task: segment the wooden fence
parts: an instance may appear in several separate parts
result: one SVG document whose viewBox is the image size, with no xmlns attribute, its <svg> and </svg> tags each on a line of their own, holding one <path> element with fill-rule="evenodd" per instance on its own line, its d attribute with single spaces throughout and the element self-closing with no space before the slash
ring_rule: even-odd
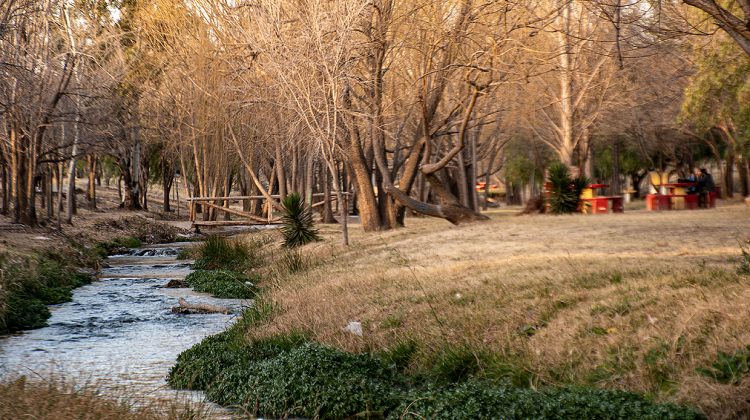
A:
<svg viewBox="0 0 750 420">
<path fill-rule="evenodd" d="M 270 195 L 271 203 L 264 195 L 246 196 L 200 197 L 188 198 L 189 212 L 189 219 L 195 229 L 199 231 L 200 227 L 239 226 L 267 225 L 280 223 L 280 218 L 274 216 L 273 210 L 280 207 L 280 195 Z M 241 210 L 230 207 L 232 203 L 241 203 L 266 200 L 262 207 L 265 216 L 261 216 Z M 201 213 L 205 214 L 209 212 L 213 209 L 217 219 L 219 214 L 223 212 L 225 220 L 197 220 L 197 215 Z M 324 205 L 325 201 L 314 202 L 318 198 L 325 198 L 325 193 L 317 193 L 312 195 L 313 203 L 312 208 Z M 331 205 L 337 200 L 337 193 L 333 191 L 330 195 Z M 347 191 L 344 195 L 350 195 Z M 230 219 L 233 215 L 236 219 Z"/>
</svg>

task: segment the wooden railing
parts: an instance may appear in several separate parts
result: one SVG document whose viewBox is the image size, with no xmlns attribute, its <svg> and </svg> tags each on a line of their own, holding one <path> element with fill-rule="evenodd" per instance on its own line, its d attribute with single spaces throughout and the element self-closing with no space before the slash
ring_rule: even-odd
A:
<svg viewBox="0 0 750 420">
<path fill-rule="evenodd" d="M 263 195 L 243 196 L 203 197 L 195 197 L 187 199 L 189 210 L 189 219 L 196 231 L 202 226 L 208 227 L 227 226 L 267 225 L 280 223 L 280 218 L 274 216 L 273 212 L 274 208 L 279 208 L 280 196 L 277 194 L 268 196 L 275 202 L 269 203 L 267 197 Z M 267 200 L 263 204 L 265 216 L 261 216 L 241 210 L 230 207 L 231 203 L 258 201 L 262 201 Z M 235 215 L 239 219 L 231 220 L 198 220 L 197 216 L 199 211 L 204 214 L 214 209 L 218 219 L 219 212 L 223 212 L 228 219 Z M 313 208 L 324 205 L 325 201 L 314 202 L 316 198 L 325 198 L 325 193 L 312 194 Z M 337 201 L 338 192 L 330 192 L 330 199 L 331 203 Z M 350 195 L 347 191 L 344 195 Z"/>
</svg>

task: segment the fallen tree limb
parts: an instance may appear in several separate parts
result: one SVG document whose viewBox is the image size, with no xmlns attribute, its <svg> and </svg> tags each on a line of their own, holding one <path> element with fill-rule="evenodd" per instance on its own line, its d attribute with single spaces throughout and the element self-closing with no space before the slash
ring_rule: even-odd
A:
<svg viewBox="0 0 750 420">
<path fill-rule="evenodd" d="M 386 186 L 385 191 L 401 204 L 421 214 L 434 217 L 442 218 L 456 225 L 467 222 L 488 220 L 488 217 L 472 210 L 462 205 L 456 200 L 445 200 L 440 204 L 434 204 L 422 202 L 411 197 L 395 186 Z"/>
<path fill-rule="evenodd" d="M 193 304 L 189 303 L 182 298 L 179 298 L 178 305 L 172 307 L 172 312 L 176 314 L 205 314 L 212 313 L 231 314 L 232 310 L 226 307 L 218 306 L 207 304 Z"/>
</svg>

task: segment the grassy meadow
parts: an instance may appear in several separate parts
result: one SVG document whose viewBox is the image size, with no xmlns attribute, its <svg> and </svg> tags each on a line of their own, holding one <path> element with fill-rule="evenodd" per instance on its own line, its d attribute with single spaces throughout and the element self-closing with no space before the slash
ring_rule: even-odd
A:
<svg viewBox="0 0 750 420">
<path fill-rule="evenodd" d="M 410 342 L 414 350 L 405 369 L 413 373 L 463 369 L 458 375 L 508 380 L 521 387 L 578 386 L 634 391 L 653 400 L 691 406 L 712 418 L 732 418 L 750 414 L 750 375 L 746 375 L 748 354 L 743 353 L 750 341 L 750 275 L 743 273 L 740 242 L 750 240 L 750 218 L 745 206 L 729 205 L 714 210 L 586 216 L 516 216 L 514 211 L 493 211 L 490 221 L 455 227 L 434 218 L 409 218 L 407 228 L 368 235 L 351 226 L 351 247 L 341 247 L 338 226 L 320 226 L 325 241 L 305 246 L 295 258 L 294 270 L 286 270 L 290 252 L 275 248 L 266 251 L 271 262 L 265 269 L 265 301 L 273 304 L 273 314 L 243 331 L 248 343 L 302 332 L 309 340 L 349 352 L 384 352 Z M 361 321 L 364 331 L 361 337 L 343 330 L 349 321 Z"/>
</svg>

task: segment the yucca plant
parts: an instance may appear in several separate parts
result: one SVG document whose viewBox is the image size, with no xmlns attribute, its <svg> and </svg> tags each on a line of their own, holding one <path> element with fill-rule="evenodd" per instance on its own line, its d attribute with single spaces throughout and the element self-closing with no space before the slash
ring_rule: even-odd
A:
<svg viewBox="0 0 750 420">
<path fill-rule="evenodd" d="M 567 166 L 560 161 L 550 166 L 548 173 L 551 186 L 549 197 L 549 204 L 550 212 L 557 214 L 572 213 L 577 211 L 580 200 L 580 194 L 589 182 L 585 177 L 571 178 L 569 170 Z"/>
<path fill-rule="evenodd" d="M 284 245 L 289 248 L 292 248 L 304 245 L 308 243 L 321 240 L 314 226 L 312 213 L 303 201 L 299 193 L 290 193 L 282 202 L 284 213 L 282 217 L 283 224 L 281 230 L 284 237 Z"/>
</svg>

